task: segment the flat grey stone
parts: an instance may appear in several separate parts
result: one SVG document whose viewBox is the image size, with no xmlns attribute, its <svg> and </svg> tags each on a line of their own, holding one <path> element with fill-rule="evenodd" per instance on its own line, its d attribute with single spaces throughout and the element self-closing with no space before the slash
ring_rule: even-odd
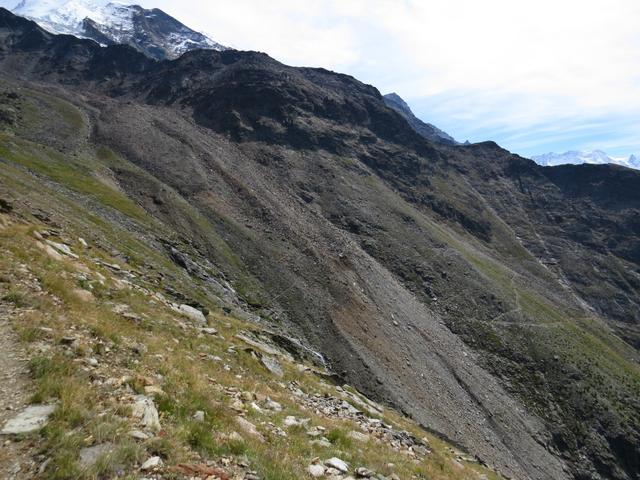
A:
<svg viewBox="0 0 640 480">
<path fill-rule="evenodd" d="M 340 471 L 340 472 L 347 473 L 349 469 L 348 464 L 342 460 L 336 457 L 333 457 L 325 461 L 325 465 Z"/>
<path fill-rule="evenodd" d="M 260 360 L 263 365 L 270 372 L 276 376 L 281 378 L 284 376 L 284 372 L 279 362 L 273 357 L 266 355 L 261 355 Z"/>
<path fill-rule="evenodd" d="M 46 424 L 50 416 L 56 410 L 56 405 L 33 405 L 28 407 L 15 417 L 7 422 L 0 433 L 4 435 L 29 433 L 39 430 Z"/>
<path fill-rule="evenodd" d="M 88 469 L 92 467 L 102 458 L 108 455 L 114 451 L 114 445 L 110 443 L 105 443 L 81 449 L 80 452 L 79 464 L 81 468 Z"/>
<path fill-rule="evenodd" d="M 201 311 L 195 308 L 185 304 L 183 304 L 178 307 L 179 312 L 196 323 L 205 324 L 207 323 L 206 317 L 204 315 Z"/>
<path fill-rule="evenodd" d="M 157 456 L 154 456 L 145 461 L 140 468 L 142 471 L 146 471 L 155 469 L 163 466 L 163 462 L 161 458 Z"/>
</svg>

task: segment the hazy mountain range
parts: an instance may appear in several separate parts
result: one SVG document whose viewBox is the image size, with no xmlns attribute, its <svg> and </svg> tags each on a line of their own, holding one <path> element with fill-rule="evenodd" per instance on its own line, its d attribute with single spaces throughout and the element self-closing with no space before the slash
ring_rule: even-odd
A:
<svg viewBox="0 0 640 480">
<path fill-rule="evenodd" d="M 640 169 L 640 161 L 637 156 L 631 154 L 628 158 L 622 157 L 613 157 L 600 150 L 594 150 L 590 151 L 569 151 L 560 154 L 550 153 L 531 157 L 537 164 L 545 166 L 553 166 L 569 164 L 575 165 L 584 164 L 595 164 L 599 165 L 606 164 L 614 164 L 636 169 Z"/>
</svg>

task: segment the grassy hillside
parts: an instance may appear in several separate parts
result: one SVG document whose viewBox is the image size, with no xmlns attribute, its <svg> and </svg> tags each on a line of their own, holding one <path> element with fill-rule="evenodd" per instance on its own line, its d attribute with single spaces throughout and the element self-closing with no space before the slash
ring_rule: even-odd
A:
<svg viewBox="0 0 640 480">
<path fill-rule="evenodd" d="M 265 351 L 238 338 L 237 334 L 260 335 L 259 327 L 219 312 L 214 304 L 204 304 L 211 310 L 205 327 L 177 313 L 145 272 L 102 249 L 94 239 L 85 246 L 79 238 L 101 238 L 94 225 L 71 222 L 59 229 L 39 222 L 16 200 L 11 214 L 0 214 L 0 301 L 29 359 L 31 403 L 56 405 L 56 411 L 40 433 L 13 438 L 17 444 L 27 443 L 40 461 L 31 473 L 40 470 L 39 478 L 49 479 L 139 478 L 140 465 L 151 457 L 161 457 L 163 465 L 152 470 L 160 478 L 181 478 L 192 468 L 237 478 L 296 479 L 307 476 L 308 466 L 336 456 L 348 463 L 352 472 L 361 466 L 391 478 L 467 479 L 500 478 L 462 453 L 424 431 L 388 407 L 372 414 L 361 409 L 365 399 L 322 378 L 314 365 L 306 365 L 283 351 L 275 354 L 283 375 L 274 375 L 260 363 Z M 2 186 L 6 186 L 10 172 L 14 198 L 22 188 L 37 188 L 42 199 L 48 190 L 31 174 L 3 169 Z M 151 400 L 159 414 L 159 428 L 145 427 L 135 415 L 135 401 L 142 394 Z M 381 419 L 391 432 L 407 432 L 421 444 L 409 447 L 382 435 L 375 427 Z M 61 195 L 51 191 L 47 201 L 59 203 L 59 213 L 73 213 L 73 218 L 90 219 L 90 212 L 64 205 Z M 338 404 L 346 400 L 362 413 L 348 415 L 341 410 L 319 409 L 313 405 Z M 153 265 L 170 276 L 172 268 L 147 258 L 146 269 Z M 287 426 L 286 418 L 305 419 L 305 424 Z M 51 245 L 68 244 L 73 257 Z M 182 282 L 181 291 L 197 290 L 197 286 Z M 97 452 L 88 462 L 78 460 L 89 451 Z M 137 245 L 131 242 L 128 252 L 134 254 Z M 312 443 L 324 436 L 326 445 Z M 136 253 L 145 257 L 144 248 Z M 204 418 L 193 418 L 198 411 Z"/>
</svg>

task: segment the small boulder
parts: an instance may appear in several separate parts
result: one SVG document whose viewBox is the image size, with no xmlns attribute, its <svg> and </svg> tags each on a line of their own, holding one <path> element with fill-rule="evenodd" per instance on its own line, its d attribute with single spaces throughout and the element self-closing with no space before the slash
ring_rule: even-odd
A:
<svg viewBox="0 0 640 480">
<path fill-rule="evenodd" d="M 265 440 L 263 436 L 257 429 L 255 425 L 243 417 L 236 417 L 236 422 L 242 431 L 253 437 L 263 443 Z"/>
<path fill-rule="evenodd" d="M 364 467 L 360 467 L 356 468 L 355 473 L 356 477 L 361 478 L 370 478 L 374 476 L 375 474 L 376 473 Z"/>
<path fill-rule="evenodd" d="M 348 464 L 342 460 L 336 457 L 333 457 L 325 461 L 325 465 L 328 467 L 333 468 L 343 473 L 347 473 L 349 469 Z"/>
<path fill-rule="evenodd" d="M 302 426 L 310 422 L 310 419 L 298 419 L 294 416 L 287 416 L 283 422 L 283 425 L 286 427 L 298 426 Z"/>
<path fill-rule="evenodd" d="M 142 464 L 141 469 L 143 471 L 148 471 L 153 470 L 159 468 L 163 466 L 163 462 L 161 458 L 157 456 L 153 456 L 155 457 L 151 457 Z"/>
<path fill-rule="evenodd" d="M 80 257 L 71 251 L 70 247 L 64 244 L 56 242 L 49 240 L 45 240 L 46 243 L 60 253 L 75 259 L 77 259 Z"/>
<path fill-rule="evenodd" d="M 79 455 L 79 466 L 83 469 L 89 469 L 98 463 L 100 460 L 108 455 L 113 453 L 114 449 L 114 445 L 111 443 L 105 443 L 81 449 Z"/>
<path fill-rule="evenodd" d="M 129 434 L 129 436 L 137 440 L 141 440 L 142 441 L 146 440 L 150 438 L 150 436 L 143 432 L 139 430 L 131 430 L 128 434 Z"/>
<path fill-rule="evenodd" d="M 264 408 L 271 411 L 278 412 L 282 411 L 282 406 L 281 404 L 270 399 L 267 399 L 266 403 Z"/>
<path fill-rule="evenodd" d="M 325 473 L 325 468 L 321 465 L 317 464 L 313 464 L 308 466 L 308 472 L 311 476 L 315 478 L 322 477 Z"/>
<path fill-rule="evenodd" d="M 319 446 L 325 448 L 329 448 L 333 446 L 331 442 L 325 437 L 321 437 L 323 438 L 312 440 L 309 445 L 314 445 Z"/>
<path fill-rule="evenodd" d="M 141 424 L 151 431 L 160 431 L 161 427 L 158 412 L 152 399 L 144 395 L 139 395 L 135 398 L 135 402 L 133 408 L 133 416 L 139 419 Z"/>
<path fill-rule="evenodd" d="M 261 355 L 260 360 L 263 366 L 270 372 L 281 379 L 284 375 L 284 372 L 279 362 L 273 357 L 266 355 Z"/>
<path fill-rule="evenodd" d="M 199 423 L 203 423 L 205 419 L 205 412 L 203 411 L 196 411 L 194 415 L 193 416 L 194 421 L 198 422 Z"/>
<path fill-rule="evenodd" d="M 319 437 L 323 436 L 324 432 L 320 429 L 316 427 L 313 427 L 309 429 L 306 432 L 308 436 L 315 437 Z"/>
<path fill-rule="evenodd" d="M 194 322 L 202 324 L 206 324 L 207 322 L 205 315 L 199 310 L 189 305 L 183 304 L 178 307 L 179 312 Z"/>
</svg>

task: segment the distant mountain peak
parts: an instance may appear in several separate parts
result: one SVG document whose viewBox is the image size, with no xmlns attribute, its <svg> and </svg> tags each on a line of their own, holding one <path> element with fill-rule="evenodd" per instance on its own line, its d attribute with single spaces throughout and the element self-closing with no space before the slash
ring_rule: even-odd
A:
<svg viewBox="0 0 640 480">
<path fill-rule="evenodd" d="M 425 122 L 416 117 L 409 106 L 396 92 L 384 95 L 385 104 L 394 110 L 404 117 L 412 128 L 423 137 L 431 141 L 452 145 L 459 144 L 456 140 L 445 132 L 431 124 Z"/>
<path fill-rule="evenodd" d="M 640 162 L 634 154 L 627 158 L 623 157 L 615 157 L 609 156 L 605 151 L 597 150 L 584 150 L 586 151 L 573 150 L 558 154 L 553 152 L 541 155 L 530 157 L 538 164 L 544 166 L 555 166 L 569 164 L 577 165 L 582 164 L 614 164 L 640 170 Z"/>
<path fill-rule="evenodd" d="M 12 10 L 16 14 L 34 20 L 47 31 L 57 34 L 68 34 L 83 38 L 89 38 L 101 44 L 127 44 L 153 58 L 160 59 L 175 58 L 190 50 L 201 49 L 225 50 L 226 48 L 205 35 L 193 30 L 159 9 L 145 9 L 139 6 L 110 0 L 23 0 Z"/>
</svg>

